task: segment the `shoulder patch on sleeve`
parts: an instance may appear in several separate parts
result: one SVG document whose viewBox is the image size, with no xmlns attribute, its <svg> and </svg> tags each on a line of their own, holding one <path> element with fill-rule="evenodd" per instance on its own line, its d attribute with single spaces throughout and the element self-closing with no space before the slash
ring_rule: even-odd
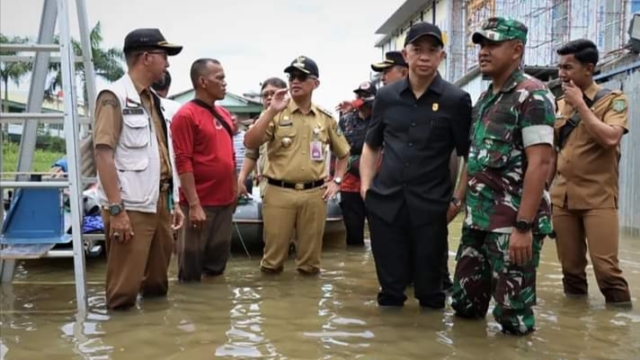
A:
<svg viewBox="0 0 640 360">
<path fill-rule="evenodd" d="M 626 101 L 625 99 L 614 99 L 612 102 L 612 109 L 616 112 L 621 112 L 625 110 L 627 106 Z"/>
</svg>

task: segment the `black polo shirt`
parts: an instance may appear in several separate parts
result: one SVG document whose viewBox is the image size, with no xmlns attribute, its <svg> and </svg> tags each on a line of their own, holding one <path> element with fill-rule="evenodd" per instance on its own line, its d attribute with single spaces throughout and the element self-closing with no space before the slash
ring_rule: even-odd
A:
<svg viewBox="0 0 640 360">
<path fill-rule="evenodd" d="M 381 169 L 376 175 L 366 196 L 367 209 L 389 222 L 393 222 L 401 207 L 406 204 L 413 224 L 430 223 L 434 218 L 442 219 L 448 208 L 451 199 L 452 187 L 449 165 L 450 156 L 455 146 L 458 156 L 467 156 L 469 145 L 469 133 L 472 116 L 472 107 L 470 95 L 454 85 L 444 80 L 438 74 L 426 92 L 417 100 L 409 83 L 408 77 L 385 86 L 379 90 L 374 103 L 372 118 L 366 137 L 366 144 L 377 149 L 385 144 Z"/>
</svg>

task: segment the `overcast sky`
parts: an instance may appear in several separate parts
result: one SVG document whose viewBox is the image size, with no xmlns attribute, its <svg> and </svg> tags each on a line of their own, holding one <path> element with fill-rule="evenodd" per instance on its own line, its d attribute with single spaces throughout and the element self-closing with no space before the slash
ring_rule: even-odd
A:
<svg viewBox="0 0 640 360">
<path fill-rule="evenodd" d="M 332 109 L 340 100 L 353 98 L 352 90 L 369 77 L 371 63 L 380 60 L 382 53 L 373 46 L 379 36 L 373 33 L 404 1 L 400 0 L 388 0 L 375 2 L 368 0 L 115 0 L 86 0 L 90 27 L 101 21 L 105 47 L 122 47 L 124 37 L 131 29 L 143 27 L 159 27 L 168 41 L 185 46 L 182 53 L 170 59 L 173 82 L 171 94 L 191 88 L 188 75 L 191 62 L 200 57 L 213 57 L 221 61 L 227 75 L 228 91 L 238 94 L 259 90 L 258 84 L 267 77 L 274 76 L 284 77 L 283 69 L 300 54 L 315 59 L 319 66 L 321 85 L 314 95 L 315 102 Z M 0 0 L 0 31 L 7 36 L 19 35 L 36 37 L 43 5 L 43 0 Z M 69 0 L 72 13 L 72 33 L 77 38 L 78 34 L 74 0 Z"/>
</svg>

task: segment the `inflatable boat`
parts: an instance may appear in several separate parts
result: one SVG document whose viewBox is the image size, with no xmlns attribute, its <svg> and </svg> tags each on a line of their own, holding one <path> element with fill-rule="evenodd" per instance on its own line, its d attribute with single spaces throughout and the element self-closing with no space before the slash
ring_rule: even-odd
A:
<svg viewBox="0 0 640 360">
<path fill-rule="evenodd" d="M 263 245 L 263 231 L 262 200 L 260 196 L 258 187 L 254 187 L 252 197 L 241 199 L 233 216 L 233 230 L 232 240 L 233 248 L 237 249 L 241 246 L 250 249 L 261 249 Z M 323 238 L 326 240 L 339 241 L 344 240 L 345 231 L 338 197 L 328 201 L 325 229 Z M 304 224 L 299 225 L 304 227 Z"/>
</svg>

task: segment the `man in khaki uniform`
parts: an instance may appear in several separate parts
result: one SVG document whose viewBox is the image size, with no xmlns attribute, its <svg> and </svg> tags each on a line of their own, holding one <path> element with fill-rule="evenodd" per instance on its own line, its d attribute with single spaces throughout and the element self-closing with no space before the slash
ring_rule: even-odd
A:
<svg viewBox="0 0 640 360">
<path fill-rule="evenodd" d="M 556 52 L 560 55 L 559 76 L 563 83 L 564 96 L 558 100 L 558 118 L 555 125 L 557 156 L 557 171 L 551 193 L 553 208 L 553 224 L 557 237 L 556 241 L 558 256 L 562 265 L 564 292 L 568 295 L 588 295 L 585 269 L 587 265 L 586 254 L 588 248 L 599 288 L 608 303 L 631 303 L 628 285 L 622 274 L 618 261 L 619 224 L 618 219 L 618 192 L 620 145 L 621 137 L 628 132 L 628 99 L 621 91 L 602 89 L 593 81 L 592 76 L 598 60 L 598 50 L 595 44 L 588 40 L 581 39 L 569 42 Z"/>
<path fill-rule="evenodd" d="M 108 309 L 126 309 L 134 306 L 139 292 L 144 296 L 165 296 L 168 291 L 168 269 L 173 248 L 173 231 L 182 226 L 184 216 L 179 207 L 171 208 L 172 191 L 174 200 L 177 196 L 178 179 L 172 161 L 171 133 L 161 106 L 161 100 L 150 87 L 153 83 L 163 78 L 165 70 L 169 65 L 167 57 L 179 54 L 183 46 L 169 44 L 158 29 L 136 29 L 125 37 L 124 52 L 129 72 L 98 94 L 93 135 L 100 196 L 107 248 L 106 301 Z"/>
<path fill-rule="evenodd" d="M 276 92 L 268 108 L 245 135 L 245 147 L 255 149 L 266 142 L 269 165 L 263 174 L 267 181 L 263 202 L 264 235 L 265 247 L 261 267 L 264 272 L 281 272 L 286 259 L 294 229 L 297 237 L 296 248 L 296 265 L 299 272 L 313 274 L 320 272 L 320 259 L 326 216 L 327 201 L 336 194 L 346 169 L 350 148 L 337 123 L 329 113 L 313 104 L 311 100 L 313 91 L 319 86 L 319 72 L 316 63 L 307 57 L 300 56 L 285 69 L 289 76 L 290 89 L 281 89 Z M 325 182 L 326 170 L 327 144 L 337 158 L 336 175 L 332 181 Z"/>
</svg>

